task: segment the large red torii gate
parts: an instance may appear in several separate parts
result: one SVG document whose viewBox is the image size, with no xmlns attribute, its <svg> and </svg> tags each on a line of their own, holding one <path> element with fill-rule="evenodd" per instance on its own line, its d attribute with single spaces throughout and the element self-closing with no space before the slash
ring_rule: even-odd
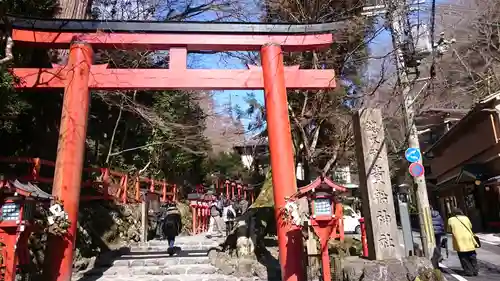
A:
<svg viewBox="0 0 500 281">
<path fill-rule="evenodd" d="M 338 30 L 342 22 L 304 25 L 276 24 L 208 23 L 91 21 L 85 20 L 49 20 L 9 17 L 13 40 L 19 45 L 30 45 L 34 47 L 59 48 L 70 48 L 68 65 L 55 65 L 51 68 L 13 68 L 12 73 L 21 79 L 16 88 L 65 88 L 53 190 L 52 194 L 61 200 L 72 224 L 66 237 L 49 240 L 47 257 L 52 261 L 53 267 L 47 276 L 48 281 L 69 281 L 72 273 L 72 262 L 80 195 L 80 188 L 90 96 L 89 89 L 109 90 L 114 89 L 172 89 L 209 90 L 264 89 L 270 151 L 278 232 L 280 261 L 284 281 L 304 280 L 303 252 L 300 230 L 283 225 L 278 211 L 285 205 L 285 198 L 294 194 L 297 190 L 287 102 L 286 89 L 319 89 L 335 87 L 334 70 L 301 70 L 298 66 L 284 67 L 282 51 L 309 51 L 329 47 L 333 42 L 331 31 Z M 169 69 L 111 69 L 106 65 L 93 65 L 93 49 L 124 49 L 169 50 Z M 188 51 L 261 51 L 262 67 L 252 66 L 245 70 L 186 69 Z"/>
</svg>

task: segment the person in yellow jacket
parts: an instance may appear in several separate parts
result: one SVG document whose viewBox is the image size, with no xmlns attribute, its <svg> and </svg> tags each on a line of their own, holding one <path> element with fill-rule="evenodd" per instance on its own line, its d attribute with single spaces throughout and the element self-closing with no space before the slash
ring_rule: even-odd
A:
<svg viewBox="0 0 500 281">
<path fill-rule="evenodd" d="M 477 255 L 475 249 L 479 246 L 475 240 L 472 230 L 472 224 L 468 217 L 464 215 L 460 209 L 454 208 L 452 212 L 452 216 L 448 219 L 448 232 L 452 233 L 454 251 L 457 251 L 460 262 L 466 276 L 478 276 Z"/>
</svg>

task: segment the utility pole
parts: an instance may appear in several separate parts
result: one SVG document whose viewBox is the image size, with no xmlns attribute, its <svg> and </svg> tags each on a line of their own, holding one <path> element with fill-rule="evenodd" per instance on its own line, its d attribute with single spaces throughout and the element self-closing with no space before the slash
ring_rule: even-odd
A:
<svg viewBox="0 0 500 281">
<path fill-rule="evenodd" d="M 389 20 L 395 55 L 399 87 L 402 91 L 403 106 L 403 113 L 405 116 L 406 125 L 408 136 L 408 147 L 420 149 L 418 134 L 414 119 L 415 115 L 414 104 L 415 98 L 411 93 L 411 86 L 406 67 L 402 47 L 406 39 L 405 35 L 411 32 L 405 23 L 407 15 L 407 3 L 403 0 L 390 0 L 388 12 Z M 413 178 L 416 189 L 417 201 L 417 207 L 419 214 L 420 231 L 423 251 L 425 256 L 430 258 L 435 248 L 435 243 L 434 232 L 430 212 L 430 207 L 425 179 L 425 175 Z M 422 165 L 422 158 L 418 162 Z"/>
</svg>

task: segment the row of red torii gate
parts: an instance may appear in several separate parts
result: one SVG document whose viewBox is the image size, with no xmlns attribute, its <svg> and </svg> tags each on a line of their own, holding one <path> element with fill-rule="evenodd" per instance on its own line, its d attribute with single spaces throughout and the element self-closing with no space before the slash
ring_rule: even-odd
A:
<svg viewBox="0 0 500 281">
<path fill-rule="evenodd" d="M 213 182 L 215 190 L 207 192 L 206 188 L 202 185 L 196 187 L 195 193 L 188 194 L 188 200 L 190 201 L 190 205 L 192 209 L 192 226 L 193 234 L 197 234 L 208 230 L 210 211 L 211 204 L 217 200 L 217 196 L 228 199 L 235 199 L 239 200 L 243 199 L 247 200 L 251 205 L 255 199 L 255 191 L 253 187 L 238 180 L 223 180 L 217 179 Z"/>
<path fill-rule="evenodd" d="M 76 20 L 68 19 L 50 20 L 13 17 L 5 17 L 16 47 L 27 46 L 33 48 L 70 49 L 67 65 L 54 65 L 48 68 L 11 68 L 12 74 L 19 78 L 16 89 L 64 89 L 64 93 L 52 196 L 63 202 L 70 224 L 67 234 L 49 239 L 47 247 L 53 250 L 45 257 L 52 261 L 51 268 L 47 274 L 46 281 L 69 281 L 71 278 L 83 168 L 86 134 L 90 101 L 90 90 L 245 90 L 264 89 L 271 167 L 273 174 L 273 192 L 278 230 L 279 257 L 284 281 L 299 281 L 304 276 L 302 234 L 297 228 L 287 226 L 279 212 L 286 205 L 286 198 L 296 193 L 295 165 L 288 110 L 287 89 L 323 89 L 336 87 L 334 71 L 330 69 L 301 69 L 297 66 L 284 66 L 283 52 L 298 52 L 328 49 L 334 41 L 332 33 L 345 28 L 345 22 L 313 24 L 212 23 L 182 22 L 137 22 Z M 122 69 L 93 64 L 94 52 L 107 49 L 169 51 L 168 69 Z M 245 70 L 237 69 L 187 69 L 187 53 L 200 51 L 253 51 L 261 53 L 262 67 L 252 66 Z"/>
</svg>

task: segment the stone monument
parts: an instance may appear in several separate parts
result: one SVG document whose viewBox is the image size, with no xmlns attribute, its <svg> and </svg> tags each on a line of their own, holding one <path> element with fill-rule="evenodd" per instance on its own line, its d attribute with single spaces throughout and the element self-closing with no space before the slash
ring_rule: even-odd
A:
<svg viewBox="0 0 500 281">
<path fill-rule="evenodd" d="M 385 141 L 385 132 L 383 124 L 381 110 L 379 109 L 366 108 L 358 111 L 354 116 L 354 132 L 356 144 L 356 152 L 358 160 L 359 177 L 362 200 L 362 209 L 365 220 L 369 254 L 369 259 L 377 260 L 390 259 L 398 259 L 402 258 L 399 234 L 397 226 L 392 188 Z"/>
</svg>

